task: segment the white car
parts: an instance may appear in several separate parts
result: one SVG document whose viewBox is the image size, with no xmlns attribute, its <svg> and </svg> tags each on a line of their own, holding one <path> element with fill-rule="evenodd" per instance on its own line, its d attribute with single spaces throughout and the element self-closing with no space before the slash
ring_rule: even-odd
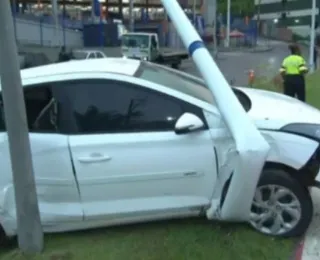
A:
<svg viewBox="0 0 320 260">
<path fill-rule="evenodd" d="M 107 57 L 105 53 L 101 51 L 97 50 L 74 50 L 72 51 L 73 59 L 74 60 L 93 59 L 107 58 L 105 57 Z"/>
<path fill-rule="evenodd" d="M 275 236 L 296 236 L 305 232 L 312 218 L 313 207 L 308 188 L 317 185 L 316 177 L 319 170 L 320 112 L 311 106 L 282 95 L 253 89 L 234 88 L 234 92 L 271 147 L 253 202 L 251 211 L 245 216 L 224 219 L 220 212 L 227 206 L 225 200 L 235 167 L 232 161 L 237 155 L 234 142 L 217 109 L 212 95 L 201 79 L 161 66 L 138 60 L 108 59 L 90 60 L 65 62 L 21 71 L 24 90 L 40 213 L 44 232 L 59 232 L 119 224 L 191 216 L 205 216 L 209 219 L 237 221 L 244 218 L 258 231 Z M 14 236 L 17 232 L 14 192 L 8 146 L 8 141 L 3 118 L 0 119 L 0 135 L 0 223 L 6 236 Z M 253 185 L 250 179 L 244 179 L 242 185 Z"/>
</svg>

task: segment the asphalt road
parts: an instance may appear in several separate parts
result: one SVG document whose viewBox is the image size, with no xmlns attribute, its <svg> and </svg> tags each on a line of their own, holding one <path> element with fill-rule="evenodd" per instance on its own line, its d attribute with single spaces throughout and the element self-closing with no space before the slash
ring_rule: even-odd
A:
<svg viewBox="0 0 320 260">
<path fill-rule="evenodd" d="M 248 79 L 248 71 L 251 69 L 255 71 L 256 77 L 262 76 L 269 77 L 273 77 L 278 71 L 281 65 L 283 58 L 289 54 L 288 46 L 286 43 L 275 41 L 268 41 L 263 44 L 268 44 L 272 47 L 272 51 L 251 53 L 245 52 L 223 52 L 219 53 L 216 61 L 219 67 L 228 81 L 233 80 L 235 85 L 242 86 L 247 85 Z M 186 72 L 197 75 L 199 75 L 197 70 L 192 61 L 188 61 L 183 64 L 182 69 Z M 308 62 L 308 51 L 304 46 L 302 49 L 303 55 Z"/>
</svg>

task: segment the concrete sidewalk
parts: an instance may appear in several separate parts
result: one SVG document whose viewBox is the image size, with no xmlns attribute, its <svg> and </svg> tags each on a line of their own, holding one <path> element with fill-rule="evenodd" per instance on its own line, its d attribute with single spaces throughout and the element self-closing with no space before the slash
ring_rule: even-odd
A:
<svg viewBox="0 0 320 260">
<path fill-rule="evenodd" d="M 304 239 L 303 243 L 302 248 L 301 254 L 297 256 L 295 260 L 319 260 L 320 258 L 320 204 L 320 190 L 315 188 L 311 190 L 311 192 L 314 204 L 314 215 L 313 220 Z"/>
</svg>

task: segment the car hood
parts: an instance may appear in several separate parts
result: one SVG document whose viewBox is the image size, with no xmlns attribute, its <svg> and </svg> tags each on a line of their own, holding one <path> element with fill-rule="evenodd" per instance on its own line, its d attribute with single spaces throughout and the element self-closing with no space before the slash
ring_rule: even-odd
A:
<svg viewBox="0 0 320 260">
<path fill-rule="evenodd" d="M 320 124 L 320 110 L 309 105 L 296 99 L 289 97 L 285 95 L 269 91 L 260 90 L 248 88 L 237 88 L 248 96 L 251 101 L 251 108 L 248 112 L 248 115 L 255 120 L 256 123 L 259 128 L 270 129 L 279 129 L 284 126 L 291 123 L 305 123 Z"/>
</svg>

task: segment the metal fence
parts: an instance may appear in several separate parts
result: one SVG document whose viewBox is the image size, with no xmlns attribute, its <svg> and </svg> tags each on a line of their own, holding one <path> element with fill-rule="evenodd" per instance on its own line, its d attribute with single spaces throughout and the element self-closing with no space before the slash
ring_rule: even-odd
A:
<svg viewBox="0 0 320 260">
<path fill-rule="evenodd" d="M 33 17 L 33 19 L 23 19 L 20 17 L 14 16 L 14 22 L 15 34 L 17 42 L 21 44 L 33 44 L 43 46 L 60 46 L 63 44 L 69 46 L 81 46 L 83 41 L 82 38 L 82 32 L 72 29 L 70 29 L 60 25 L 57 27 L 51 23 L 45 21 L 43 17 Z"/>
</svg>

